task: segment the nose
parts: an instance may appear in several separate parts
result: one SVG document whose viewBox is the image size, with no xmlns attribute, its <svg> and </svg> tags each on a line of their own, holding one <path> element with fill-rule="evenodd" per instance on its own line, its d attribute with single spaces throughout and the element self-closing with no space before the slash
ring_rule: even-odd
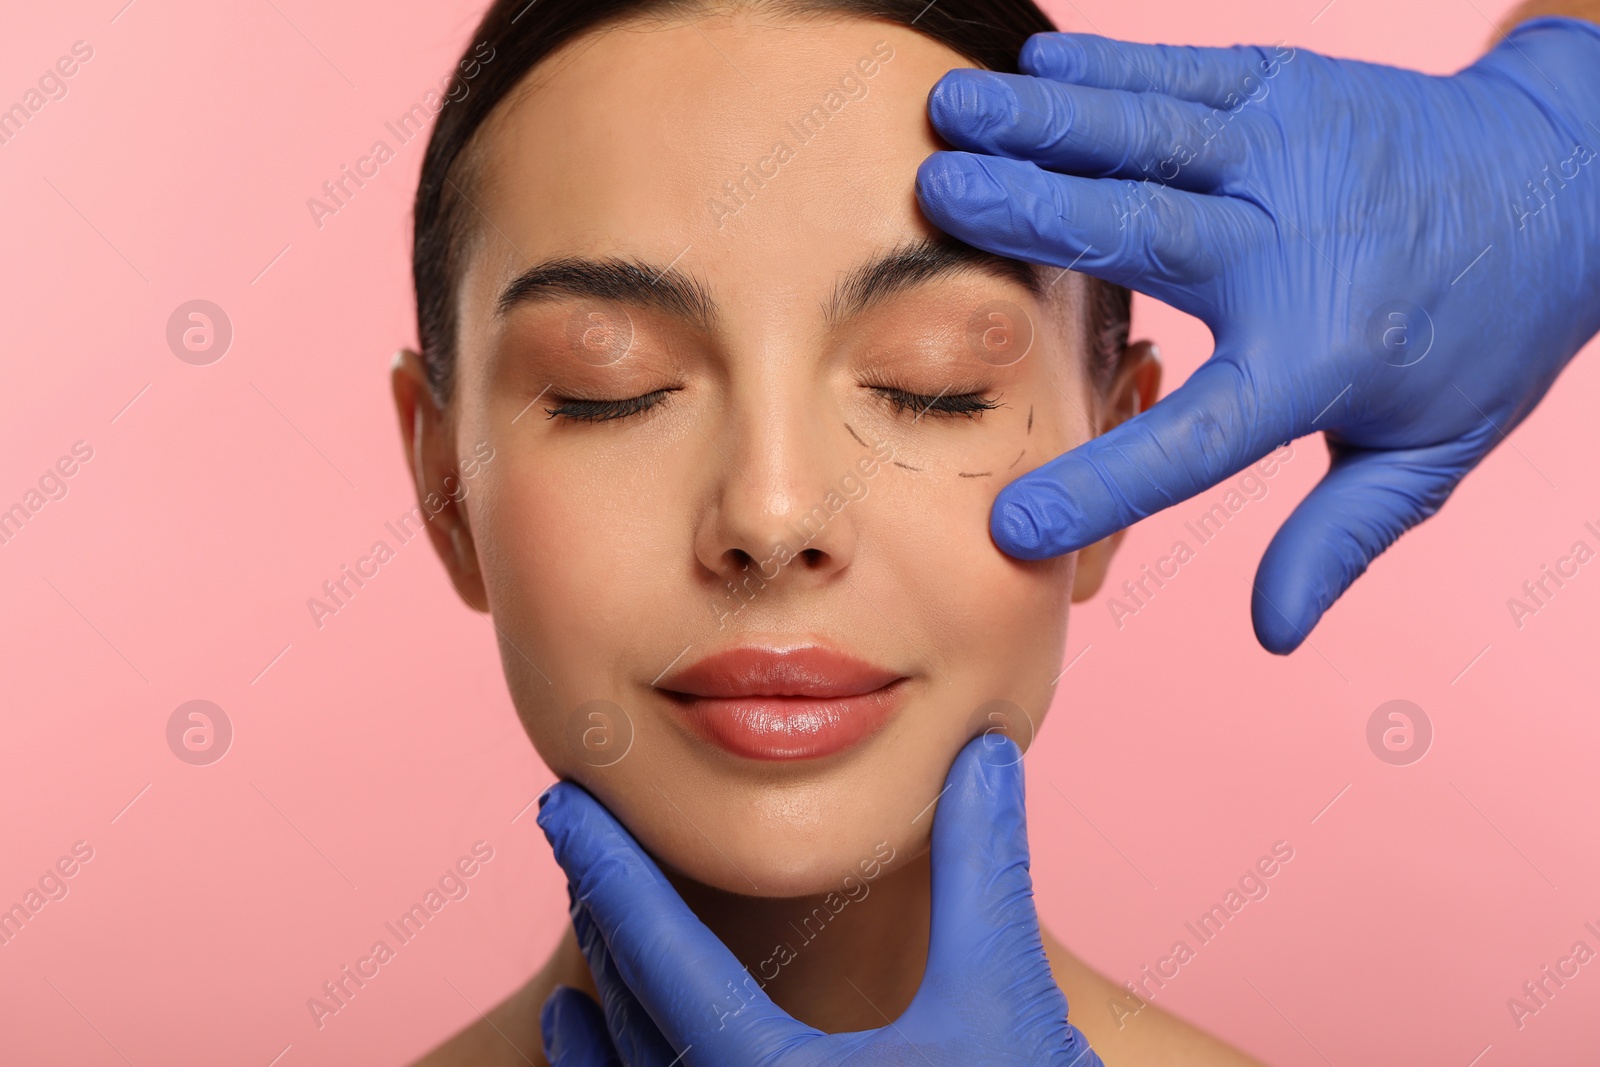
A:
<svg viewBox="0 0 1600 1067">
<path fill-rule="evenodd" d="M 790 590 L 824 586 L 847 570 L 853 557 L 867 483 L 856 463 L 865 452 L 840 419 L 820 412 L 817 405 L 795 404 L 791 398 L 777 397 L 774 401 L 733 414 L 718 427 L 704 427 L 708 476 L 695 538 L 695 552 L 701 564 L 720 582 L 745 599 L 774 585 Z"/>
</svg>

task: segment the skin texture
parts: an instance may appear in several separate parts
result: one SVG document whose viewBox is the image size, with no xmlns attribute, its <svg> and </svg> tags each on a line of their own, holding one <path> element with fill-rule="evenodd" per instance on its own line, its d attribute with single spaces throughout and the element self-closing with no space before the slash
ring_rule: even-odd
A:
<svg viewBox="0 0 1600 1067">
<path fill-rule="evenodd" d="M 907 1005 L 922 975 L 928 940 L 928 814 L 956 752 L 976 733 L 999 725 L 1025 746 L 1043 720 L 1061 669 L 1069 601 L 1094 595 L 1118 538 L 1057 560 L 1021 563 L 998 552 L 987 533 L 990 504 L 1004 482 L 1146 408 L 1157 396 L 1160 369 L 1149 345 L 1132 345 L 1104 394 L 1087 379 L 1081 276 L 1044 270 L 1038 294 L 1004 267 L 973 265 L 886 294 L 854 312 L 833 295 L 854 268 L 935 232 L 919 215 L 911 189 L 918 163 L 940 146 L 924 115 L 928 89 L 962 57 L 908 29 L 860 20 L 795 22 L 741 12 L 611 28 L 573 43 L 540 66 L 482 130 L 467 195 L 480 219 L 459 290 L 460 356 L 450 403 L 435 403 L 415 352 L 399 355 L 391 378 L 409 466 L 433 518 L 429 533 L 464 601 L 494 616 L 507 680 L 524 727 L 547 765 L 599 797 L 656 857 L 692 908 L 753 969 L 850 875 L 865 889 L 768 984 L 773 1000 L 802 1020 L 832 1032 L 881 1026 Z M 739 759 L 694 737 L 652 682 L 666 669 L 739 644 L 782 647 L 820 641 L 906 676 L 904 701 L 883 729 L 850 749 L 822 759 L 776 762 Z M 1047 947 L 1078 1024 L 1109 1063 L 1248 1063 L 1243 1057 L 1151 1006 L 1118 1028 L 1108 1003 L 1127 999 L 1046 935 Z M 642 301 L 549 295 L 498 313 L 501 292 L 532 265 L 573 256 L 637 261 L 652 280 L 694 279 L 717 306 L 703 323 Z M 541 1063 L 537 1010 L 557 983 L 594 990 L 570 932 L 525 988 L 421 1062 L 429 1064 Z M 601 423 L 547 417 L 573 400 L 621 399 L 672 389 L 654 409 Z M 930 397 L 980 394 L 995 406 L 975 417 L 897 408 L 883 386 Z M 785 128 L 853 74 L 861 88 L 805 143 Z M 772 156 L 779 137 L 794 150 L 741 205 L 720 188 Z M 726 592 L 782 541 L 795 552 L 744 602 Z M 803 546 L 792 528 L 855 472 L 857 487 Z M 997 722 L 978 710 L 998 698 L 1016 707 Z M 460 493 L 468 458 L 492 452 Z M 598 698 L 616 705 L 604 723 L 589 717 Z"/>
<path fill-rule="evenodd" d="M 1501 24 L 1499 32 L 1504 33 L 1524 21 L 1541 16 L 1562 16 L 1587 20 L 1593 22 L 1600 23 L 1600 0 L 1528 0 L 1522 4 Z M 1500 38 L 1498 33 L 1490 45 L 1497 44 Z"/>
</svg>

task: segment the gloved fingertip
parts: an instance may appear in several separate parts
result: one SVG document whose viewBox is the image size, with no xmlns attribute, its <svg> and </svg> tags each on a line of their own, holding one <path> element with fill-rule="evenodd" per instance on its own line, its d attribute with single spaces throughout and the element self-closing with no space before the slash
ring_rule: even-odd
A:
<svg viewBox="0 0 1600 1067">
<path fill-rule="evenodd" d="M 1018 105 L 1016 93 L 1005 78 L 992 72 L 967 68 L 957 68 L 944 75 L 929 93 L 929 117 L 936 129 L 952 143 L 963 148 L 979 147 L 976 140 L 980 135 L 997 127 L 1008 127 L 1015 121 Z"/>
<path fill-rule="evenodd" d="M 557 782 L 544 790 L 539 796 L 536 821 L 549 840 L 555 827 L 559 824 L 563 814 L 564 802 L 567 789 L 563 783 Z"/>
<path fill-rule="evenodd" d="M 978 95 L 975 91 L 980 84 L 974 76 L 988 73 L 968 68 L 957 68 L 949 71 L 939 79 L 929 93 L 930 114 L 937 123 L 940 119 L 957 117 L 974 102 Z"/>
<path fill-rule="evenodd" d="M 556 1058 L 558 1019 L 560 1008 L 558 1001 L 565 986 L 557 986 L 546 999 L 541 1007 L 539 1018 L 543 1051 L 546 1059 L 554 1062 Z"/>
<path fill-rule="evenodd" d="M 1069 80 L 1081 74 L 1082 48 L 1061 33 L 1048 32 L 1035 34 L 1028 39 L 1019 53 L 1019 69 L 1026 74 L 1065 80 Z"/>
<path fill-rule="evenodd" d="M 984 167 L 978 158 L 966 152 L 942 151 L 931 155 L 919 166 L 915 186 L 919 203 L 937 224 L 945 220 L 956 221 L 1004 204 L 1007 198 L 1006 191 Z"/>
<path fill-rule="evenodd" d="M 935 841 L 953 833 L 957 838 L 973 832 L 988 832 L 1021 816 L 1025 806 L 1023 751 L 1016 741 L 1000 731 L 989 731 L 970 739 L 956 757 L 947 775 L 934 822 Z"/>
<path fill-rule="evenodd" d="M 949 200 L 960 200 L 966 195 L 969 167 L 963 153 L 943 151 L 930 155 L 919 165 L 915 183 L 916 194 L 924 206 Z"/>
<path fill-rule="evenodd" d="M 586 815 L 592 812 L 597 806 L 581 787 L 567 781 L 558 781 L 549 787 L 540 795 L 536 821 L 554 850 L 559 854 L 564 840 L 573 827 L 583 822 Z"/>
<path fill-rule="evenodd" d="M 958 756 L 946 785 L 961 786 L 992 796 L 1004 789 L 1017 788 L 1022 772 L 1023 750 L 1014 739 L 996 730 L 983 733 L 969 741 Z"/>
<path fill-rule="evenodd" d="M 1321 611 L 1308 604 L 1295 604 L 1290 602 L 1287 594 L 1268 595 L 1259 578 L 1252 596 L 1251 610 L 1253 629 L 1261 646 L 1270 653 L 1285 656 L 1295 651 L 1320 619 Z"/>
<path fill-rule="evenodd" d="M 1026 560 L 1046 559 L 1061 553 L 1055 546 L 1064 539 L 1070 540 L 1073 530 L 1070 525 L 1051 521 L 1052 516 L 1041 514 L 1039 498 L 1002 490 L 992 507 L 990 525 L 991 535 L 997 546 L 1013 557 Z"/>
<path fill-rule="evenodd" d="M 593 1003 L 582 991 L 560 984 L 547 997 L 540 1011 L 541 1044 L 545 1058 L 556 1067 L 562 1067 L 569 1044 L 583 1040 L 585 1030 L 589 1027 L 594 1009 Z"/>
</svg>

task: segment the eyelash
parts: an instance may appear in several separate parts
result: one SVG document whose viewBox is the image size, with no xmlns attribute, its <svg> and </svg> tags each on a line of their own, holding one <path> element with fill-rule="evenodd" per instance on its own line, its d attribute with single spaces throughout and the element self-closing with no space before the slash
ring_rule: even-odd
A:
<svg viewBox="0 0 1600 1067">
<path fill-rule="evenodd" d="M 946 417 L 965 417 L 969 419 L 979 418 L 983 413 L 999 406 L 999 401 L 988 397 L 981 392 L 927 396 L 888 386 L 871 386 L 870 388 L 893 407 L 897 413 L 913 412 L 918 417 L 925 414 Z"/>
<path fill-rule="evenodd" d="M 929 414 L 939 417 L 963 417 L 974 419 L 999 406 L 999 402 L 980 392 L 928 396 L 889 386 L 869 386 L 873 391 L 899 414 L 912 412 L 916 418 Z M 545 410 L 548 417 L 580 422 L 604 422 L 644 413 L 656 407 L 675 389 L 660 389 L 639 396 L 617 400 L 568 400 Z"/>
<path fill-rule="evenodd" d="M 552 408 L 545 408 L 548 418 L 560 417 L 569 421 L 590 422 L 600 422 L 627 417 L 649 411 L 663 401 L 668 394 L 677 390 L 668 388 L 656 390 L 634 397 L 617 400 L 568 400 Z"/>
</svg>

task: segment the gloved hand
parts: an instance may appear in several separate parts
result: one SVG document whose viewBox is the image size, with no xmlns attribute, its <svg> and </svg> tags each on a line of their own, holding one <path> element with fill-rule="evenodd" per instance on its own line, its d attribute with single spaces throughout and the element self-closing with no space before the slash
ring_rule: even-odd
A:
<svg viewBox="0 0 1600 1067">
<path fill-rule="evenodd" d="M 1018 480 L 999 493 L 990 519 L 994 541 L 1011 555 L 1034 560 L 1072 551 L 1213 486 L 1288 440 L 1319 430 L 1327 437 L 1332 468 L 1274 536 L 1257 573 L 1251 610 L 1258 639 L 1271 652 L 1291 652 L 1357 576 L 1404 531 L 1435 513 L 1456 486 L 1535 406 L 1567 362 L 1600 325 L 1600 27 L 1572 19 L 1529 20 L 1470 68 L 1444 78 L 1282 48 L 1191 49 L 1130 44 L 1079 34 L 1036 34 L 1021 52 L 1021 76 L 957 69 L 936 84 L 928 105 L 934 126 L 959 151 L 934 154 L 920 168 L 917 191 L 924 214 L 957 238 L 1002 255 L 1076 269 L 1147 294 L 1201 319 L 1214 333 L 1215 353 L 1179 388 L 1148 411 Z"/>
<path fill-rule="evenodd" d="M 1034 909 L 1028 865 L 1021 755 L 1013 741 L 993 733 L 971 741 L 953 763 L 932 829 L 932 919 L 928 962 L 922 984 L 904 1015 L 880 1030 L 830 1035 L 800 1023 L 773 1004 L 735 957 L 693 914 L 634 840 L 598 802 L 576 785 L 559 783 L 544 796 L 538 820 L 570 882 L 573 924 L 603 1000 L 603 1012 L 582 992 L 562 987 L 548 999 L 541 1018 L 547 1059 L 557 1067 L 664 1067 L 681 1062 L 689 1067 L 931 1064 L 935 1067 L 985 1065 L 1100 1067 L 1101 1062 L 1067 1018 L 1067 1002 L 1051 975 Z"/>
</svg>

